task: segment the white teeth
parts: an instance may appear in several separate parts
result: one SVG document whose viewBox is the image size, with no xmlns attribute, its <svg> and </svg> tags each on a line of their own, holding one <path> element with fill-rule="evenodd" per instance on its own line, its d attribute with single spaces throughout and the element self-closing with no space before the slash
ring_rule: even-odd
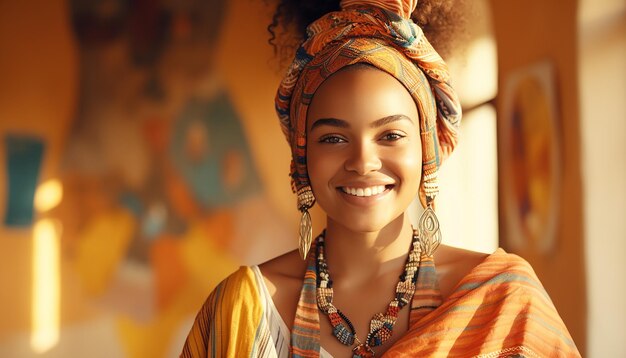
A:
<svg viewBox="0 0 626 358">
<path fill-rule="evenodd" d="M 377 195 L 385 191 L 385 186 L 383 185 L 378 185 L 380 186 L 376 186 L 364 188 L 360 188 L 342 187 L 342 189 L 345 193 L 356 196 L 361 197 L 367 197 Z"/>
</svg>

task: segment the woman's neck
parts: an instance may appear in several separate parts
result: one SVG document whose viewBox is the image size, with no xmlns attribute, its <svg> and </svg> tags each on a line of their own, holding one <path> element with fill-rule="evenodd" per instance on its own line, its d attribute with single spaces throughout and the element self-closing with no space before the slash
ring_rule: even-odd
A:
<svg viewBox="0 0 626 358">
<path fill-rule="evenodd" d="M 348 289 L 366 284 L 377 278 L 390 272 L 402 272 L 406 259 L 411 247 L 413 231 L 407 215 L 403 214 L 379 231 L 367 232 L 356 232 L 343 225 L 328 218 L 325 238 L 326 256 L 332 278 L 336 287 L 340 285 L 343 289 Z"/>
</svg>

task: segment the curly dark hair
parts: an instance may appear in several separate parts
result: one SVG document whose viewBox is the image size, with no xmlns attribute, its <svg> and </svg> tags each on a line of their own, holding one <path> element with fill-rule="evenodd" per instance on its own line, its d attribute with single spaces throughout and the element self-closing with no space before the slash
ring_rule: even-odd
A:
<svg viewBox="0 0 626 358">
<path fill-rule="evenodd" d="M 306 37 L 306 27 L 312 22 L 329 12 L 336 11 L 340 9 L 338 0 L 311 0 L 307 1 L 293 0 L 278 0 L 272 21 L 267 28 L 270 35 L 268 42 L 272 45 L 276 54 L 280 57 L 282 62 L 291 57 L 299 44 Z M 432 45 L 444 59 L 450 55 L 451 50 L 460 38 L 466 35 L 465 26 L 467 19 L 466 15 L 467 7 L 464 0 L 419 0 L 416 8 L 411 17 L 415 23 L 421 27 Z"/>
</svg>

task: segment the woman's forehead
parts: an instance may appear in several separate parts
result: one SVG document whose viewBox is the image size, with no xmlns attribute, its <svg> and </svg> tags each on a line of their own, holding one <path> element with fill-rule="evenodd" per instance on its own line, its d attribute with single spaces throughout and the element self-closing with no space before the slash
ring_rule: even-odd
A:
<svg viewBox="0 0 626 358">
<path fill-rule="evenodd" d="M 307 120 L 309 128 L 313 121 L 320 118 L 335 118 L 348 121 L 357 118 L 368 122 L 394 115 L 404 115 L 417 122 L 417 109 L 413 98 L 402 84 L 394 77 L 386 72 L 369 65 L 349 66 L 328 77 L 318 88 L 307 111 Z"/>
</svg>

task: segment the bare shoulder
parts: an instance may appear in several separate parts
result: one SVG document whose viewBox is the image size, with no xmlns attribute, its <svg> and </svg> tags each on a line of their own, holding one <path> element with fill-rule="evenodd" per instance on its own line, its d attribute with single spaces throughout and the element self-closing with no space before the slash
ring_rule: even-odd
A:
<svg viewBox="0 0 626 358">
<path fill-rule="evenodd" d="M 298 250 L 293 250 L 263 263 L 259 265 L 259 268 L 266 280 L 271 282 L 292 279 L 302 280 L 306 267 L 306 262 L 300 258 Z"/>
<path fill-rule="evenodd" d="M 486 253 L 473 251 L 445 245 L 441 245 L 435 253 L 435 260 L 441 293 L 444 299 L 448 297 L 453 291 L 457 284 L 466 276 L 478 265 L 484 261 L 490 255 Z"/>
<path fill-rule="evenodd" d="M 301 257 L 297 249 L 259 265 L 259 268 L 263 276 L 266 285 L 273 302 L 284 321 L 290 329 L 293 323 L 298 300 L 300 295 L 304 274 L 306 270 L 306 263 Z"/>
<path fill-rule="evenodd" d="M 435 257 L 437 265 L 447 265 L 453 263 L 463 266 L 467 265 L 472 266 L 472 268 L 484 260 L 489 254 L 455 247 L 441 244 L 435 253 Z"/>
</svg>

